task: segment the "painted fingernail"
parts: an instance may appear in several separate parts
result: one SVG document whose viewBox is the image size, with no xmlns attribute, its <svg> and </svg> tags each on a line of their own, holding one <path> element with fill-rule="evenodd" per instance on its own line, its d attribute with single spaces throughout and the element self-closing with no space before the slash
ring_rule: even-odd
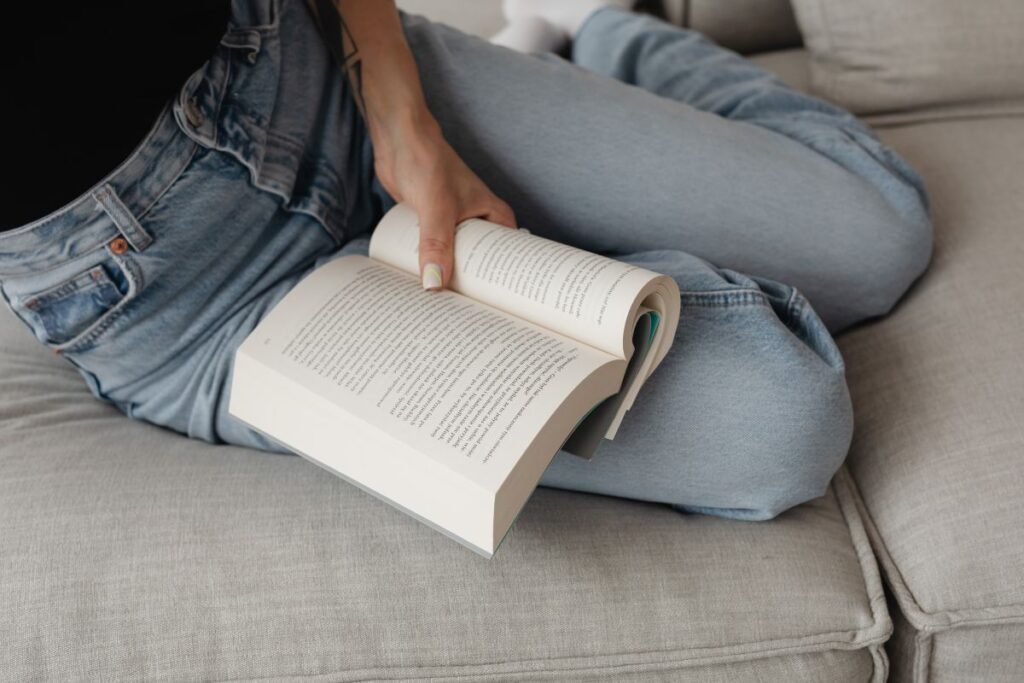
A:
<svg viewBox="0 0 1024 683">
<path fill-rule="evenodd" d="M 422 273 L 422 285 L 425 290 L 437 290 L 441 289 L 443 284 L 442 269 L 440 265 L 435 263 L 429 263 L 424 266 Z"/>
</svg>

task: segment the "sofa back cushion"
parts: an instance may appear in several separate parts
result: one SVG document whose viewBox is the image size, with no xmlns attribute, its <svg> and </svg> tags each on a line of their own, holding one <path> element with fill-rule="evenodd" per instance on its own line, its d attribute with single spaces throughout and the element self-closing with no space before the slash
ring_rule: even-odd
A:
<svg viewBox="0 0 1024 683">
<path fill-rule="evenodd" d="M 811 80 L 813 92 L 861 114 L 898 111 L 929 106 L 1024 98 L 1024 3 L 1020 0 L 820 0 L 792 0 L 803 38 L 812 55 Z"/>
<path fill-rule="evenodd" d="M 749 53 L 800 46 L 801 35 L 789 0 L 676 0 L 665 2 L 664 8 L 674 22 L 700 31 L 727 48 L 743 53 Z"/>
</svg>

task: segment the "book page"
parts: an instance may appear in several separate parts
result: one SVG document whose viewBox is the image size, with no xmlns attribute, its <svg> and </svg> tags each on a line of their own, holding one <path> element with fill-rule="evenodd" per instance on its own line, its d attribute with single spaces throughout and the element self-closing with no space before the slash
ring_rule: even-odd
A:
<svg viewBox="0 0 1024 683">
<path fill-rule="evenodd" d="M 633 345 L 636 350 L 628 363 L 623 381 L 623 389 L 597 406 L 577 425 L 569 439 L 563 445 L 562 450 L 588 460 L 592 458 L 601 442 L 606 438 L 612 439 L 615 431 L 613 425 L 628 408 L 625 404 L 631 387 L 635 386 L 648 357 L 654 332 L 656 313 L 644 308 L 644 314 L 640 317 L 634 330 Z"/>
<path fill-rule="evenodd" d="M 346 256 L 324 265 L 305 278 L 265 318 L 244 344 L 242 351 L 387 434 L 436 459 L 484 487 L 497 488 L 571 393 L 600 368 L 611 370 L 598 394 L 587 398 L 595 403 L 616 391 L 626 365 L 613 357 L 451 291 L 424 292 L 417 278 L 362 256 Z"/>
<path fill-rule="evenodd" d="M 648 270 L 539 237 L 474 218 L 458 226 L 455 244 L 455 273 L 450 285 L 454 290 L 624 359 L 631 356 L 633 331 L 641 302 L 658 312 L 673 332 L 678 316 L 678 290 L 671 279 Z M 412 274 L 418 274 L 419 227 L 415 212 L 400 203 L 378 224 L 371 241 L 369 256 Z M 655 366 L 667 350 L 667 345 L 654 351 Z M 674 289 L 675 311 L 671 310 Z"/>
</svg>

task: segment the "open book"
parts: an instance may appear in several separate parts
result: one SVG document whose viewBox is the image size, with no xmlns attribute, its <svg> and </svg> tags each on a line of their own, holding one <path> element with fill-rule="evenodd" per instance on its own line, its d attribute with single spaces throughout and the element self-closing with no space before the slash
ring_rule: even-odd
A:
<svg viewBox="0 0 1024 683">
<path fill-rule="evenodd" d="M 368 256 L 342 256 L 314 270 L 276 305 L 236 352 L 229 412 L 258 431 L 490 558 L 560 448 L 588 458 L 603 438 L 612 439 L 646 379 L 665 356 L 674 337 L 680 307 L 679 289 L 670 277 L 475 218 L 458 225 L 455 242 L 455 267 L 449 290 L 428 293 L 421 288 L 418 264 L 418 221 L 413 211 L 400 203 L 384 217 L 373 233 Z"/>
</svg>

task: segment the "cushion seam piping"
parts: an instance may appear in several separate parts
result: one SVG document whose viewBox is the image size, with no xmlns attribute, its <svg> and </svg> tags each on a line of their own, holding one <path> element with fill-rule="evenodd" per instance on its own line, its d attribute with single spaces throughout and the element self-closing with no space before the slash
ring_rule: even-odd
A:
<svg viewBox="0 0 1024 683">
<path fill-rule="evenodd" d="M 866 530 L 862 516 L 857 509 L 856 500 L 853 496 L 847 501 L 839 492 L 839 487 L 848 484 L 849 476 L 845 471 L 845 464 L 840 470 L 832 484 L 833 493 L 846 526 L 851 544 L 856 551 L 857 547 L 853 526 L 855 522 L 863 536 L 863 541 L 867 546 L 865 554 L 858 553 L 858 561 L 861 571 L 865 593 L 869 600 L 869 605 L 874 622 L 871 628 L 878 627 L 883 631 L 883 643 L 891 636 L 893 628 L 885 601 L 884 590 L 880 569 L 871 548 L 870 537 Z M 872 598 L 872 588 L 876 595 Z M 848 486 L 845 492 L 850 493 Z"/>
<path fill-rule="evenodd" d="M 632 656 L 649 657 L 661 655 L 667 659 L 661 660 L 634 660 L 616 664 L 606 663 L 589 666 L 586 670 L 596 673 L 624 666 L 641 666 L 674 665 L 679 668 L 768 659 L 786 655 L 823 653 L 836 650 L 854 652 L 884 644 L 891 634 L 891 622 L 884 607 L 884 595 L 881 603 L 871 597 L 865 562 L 874 556 L 870 554 L 870 537 L 864 532 L 869 544 L 867 558 L 856 553 L 872 620 L 867 627 L 813 634 L 777 641 L 767 641 L 768 648 L 737 652 L 732 654 L 714 654 L 714 650 L 727 649 L 720 646 L 662 650 L 632 651 L 594 655 L 575 655 L 517 660 L 518 665 L 562 661 L 625 658 Z M 402 677 L 391 676 L 394 681 L 418 675 L 414 672 L 441 667 L 452 669 L 484 668 L 513 662 L 483 662 L 473 663 L 428 665 L 421 667 L 396 667 L 389 670 Z M 281 674 L 252 680 L 311 679 L 333 676 L 357 676 L 390 669 L 389 668 L 345 669 L 313 674 Z M 523 667 L 515 671 L 510 670 L 438 676 L 441 681 L 470 675 L 501 675 L 514 676 L 549 672 L 580 671 L 580 667 L 537 670 Z M 850 510 L 844 509 L 834 482 L 830 489 L 849 534 L 851 545 L 856 549 L 851 529 Z M 749 647 L 757 642 L 746 642 L 725 647 L 730 648 Z M 876 569 L 877 590 L 881 593 L 881 578 Z M 217 679 L 226 682 L 236 679 Z M 399 674 L 403 669 L 410 674 Z"/>
<path fill-rule="evenodd" d="M 687 658 L 645 661 L 630 661 L 614 664 L 601 664 L 583 667 L 554 668 L 483 671 L 449 674 L 429 674 L 417 673 L 433 669 L 480 668 L 492 667 L 496 664 L 509 664 L 514 662 L 494 662 L 428 665 L 420 667 L 385 667 L 354 669 L 344 669 L 312 674 L 282 674 L 256 678 L 237 678 L 213 679 L 224 683 L 243 680 L 254 681 L 269 681 L 299 679 L 313 679 L 337 676 L 354 676 L 371 675 L 375 680 L 379 676 L 374 672 L 391 670 L 398 675 L 385 680 L 406 680 L 412 677 L 427 675 L 432 679 L 441 681 L 473 676 L 510 676 L 587 671 L 593 673 L 601 673 L 628 666 L 640 666 L 650 670 L 664 670 L 683 669 L 697 666 L 730 664 L 739 662 L 764 660 L 782 656 L 824 654 L 835 651 L 855 653 L 862 651 L 869 655 L 868 649 L 884 644 L 884 639 L 875 639 L 858 643 L 863 647 L 850 647 L 851 642 L 842 640 L 824 641 L 810 645 L 837 646 L 824 648 L 814 647 L 807 649 L 798 644 L 766 651 L 745 653 L 717 658 L 713 657 L 691 657 Z M 588 657 L 572 656 L 548 658 L 516 660 L 517 664 L 556 662 L 566 659 L 587 659 Z M 634 653 L 598 655 L 602 657 L 623 657 Z M 662 654 L 657 651 L 638 654 Z M 664 651 L 669 655 L 680 651 Z M 404 670 L 410 672 L 406 674 L 397 673 Z"/>
<path fill-rule="evenodd" d="M 854 495 L 856 503 L 865 522 L 865 527 L 886 577 L 901 609 L 916 630 L 936 633 L 962 627 L 1006 623 L 1024 623 L 1024 603 L 1008 603 L 981 607 L 927 611 L 922 608 L 892 556 L 863 499 L 852 474 L 845 465 L 841 471 L 845 473 L 846 482 Z M 980 610 L 1009 609 L 1010 614 L 986 617 L 976 616 Z"/>
</svg>

